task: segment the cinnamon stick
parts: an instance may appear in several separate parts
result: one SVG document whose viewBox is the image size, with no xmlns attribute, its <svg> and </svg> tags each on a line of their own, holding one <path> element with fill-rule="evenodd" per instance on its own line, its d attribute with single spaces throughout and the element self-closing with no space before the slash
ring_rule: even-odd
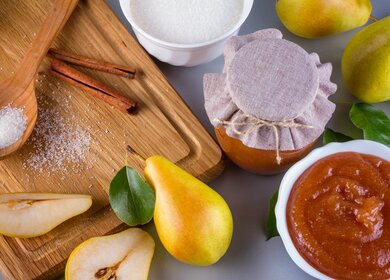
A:
<svg viewBox="0 0 390 280">
<path fill-rule="evenodd" d="M 108 103 L 109 104 L 114 106 L 124 112 L 130 113 L 134 113 L 136 110 L 136 102 L 131 99 L 131 98 L 123 96 L 120 92 L 115 89 L 110 87 L 102 82 L 98 81 L 87 75 L 62 62 L 57 59 L 53 58 L 50 73 L 59 78 L 79 88 L 85 92 Z"/>
<path fill-rule="evenodd" d="M 133 79 L 135 77 L 136 69 L 131 67 L 118 65 L 103 61 L 94 59 L 64 51 L 51 48 L 48 52 L 48 56 L 52 58 L 67 62 L 71 64 L 80 66 L 95 70 L 97 70 L 117 75 L 127 78 Z"/>
</svg>

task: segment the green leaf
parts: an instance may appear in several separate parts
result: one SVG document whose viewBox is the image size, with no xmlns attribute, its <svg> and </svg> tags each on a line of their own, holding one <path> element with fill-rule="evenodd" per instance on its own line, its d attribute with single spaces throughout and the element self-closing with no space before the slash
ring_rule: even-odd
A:
<svg viewBox="0 0 390 280">
<path fill-rule="evenodd" d="M 354 125 L 359 128 L 363 130 L 364 138 L 365 139 L 374 141 L 379 142 L 390 147 L 390 120 L 383 111 L 369 104 L 363 103 L 359 103 L 353 105 L 350 111 L 350 117 Z"/>
<path fill-rule="evenodd" d="M 274 237 L 279 236 L 278 229 L 277 231 L 276 221 L 275 208 L 278 198 L 278 191 L 276 191 L 272 197 L 270 201 L 269 207 L 268 220 L 266 226 L 266 233 L 267 241 Z"/>
<path fill-rule="evenodd" d="M 130 226 L 142 225 L 150 222 L 153 216 L 155 203 L 155 195 L 151 187 L 146 183 L 142 179 L 136 170 L 135 170 L 127 166 L 121 169 L 115 176 L 110 184 L 109 195 L 110 203 L 113 210 L 119 219 Z"/>
<path fill-rule="evenodd" d="M 333 129 L 326 128 L 323 135 L 323 144 L 327 144 L 333 142 L 345 142 L 353 140 L 354 139 L 346 135 L 332 130 Z"/>
</svg>

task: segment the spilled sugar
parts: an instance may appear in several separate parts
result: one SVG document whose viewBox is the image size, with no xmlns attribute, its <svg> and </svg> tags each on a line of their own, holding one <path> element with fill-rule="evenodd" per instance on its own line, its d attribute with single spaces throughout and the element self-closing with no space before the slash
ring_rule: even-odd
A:
<svg viewBox="0 0 390 280">
<path fill-rule="evenodd" d="M 19 140 L 23 135 L 26 129 L 27 125 L 27 118 L 22 109 L 20 108 L 14 108 L 8 105 L 0 109 L 0 149 L 5 148 L 13 144 Z"/>
<path fill-rule="evenodd" d="M 26 144 L 33 146 L 31 150 L 23 164 L 23 167 L 32 171 L 49 175 L 53 173 L 60 173 L 63 175 L 70 173 L 77 173 L 88 167 L 84 164 L 92 143 L 91 131 L 78 124 L 83 122 L 80 118 L 75 116 L 70 101 L 72 95 L 66 96 L 57 89 L 52 92 L 53 100 L 44 95 L 39 95 L 37 99 L 39 108 L 37 124 L 32 135 Z"/>
<path fill-rule="evenodd" d="M 130 0 L 130 9 L 131 15 L 136 24 L 147 33 L 154 37 L 167 42 L 184 44 L 201 43 L 216 39 L 232 29 L 238 23 L 243 12 L 244 0 L 148 0 Z"/>
</svg>

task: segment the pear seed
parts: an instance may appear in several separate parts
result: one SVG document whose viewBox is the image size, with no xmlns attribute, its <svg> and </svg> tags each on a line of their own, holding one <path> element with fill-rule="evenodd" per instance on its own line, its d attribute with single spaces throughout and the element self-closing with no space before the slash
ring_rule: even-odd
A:
<svg viewBox="0 0 390 280">
<path fill-rule="evenodd" d="M 13 200 L 11 201 L 6 202 L 9 208 L 13 209 L 14 210 L 19 210 L 30 206 L 35 202 L 31 200 Z"/>
<path fill-rule="evenodd" d="M 96 272 L 95 276 L 96 278 L 100 278 L 107 274 L 107 268 L 104 268 L 100 269 L 100 270 Z"/>
<path fill-rule="evenodd" d="M 114 270 L 113 272 L 113 268 L 106 268 L 108 267 L 97 270 L 99 271 L 95 274 L 95 278 L 103 280 L 116 280 L 117 278 L 115 272 Z"/>
</svg>

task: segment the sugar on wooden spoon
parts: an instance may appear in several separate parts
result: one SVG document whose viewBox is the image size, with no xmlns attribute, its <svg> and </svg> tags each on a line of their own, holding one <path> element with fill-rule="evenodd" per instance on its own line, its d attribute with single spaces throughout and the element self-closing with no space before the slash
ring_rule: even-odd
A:
<svg viewBox="0 0 390 280">
<path fill-rule="evenodd" d="M 0 110 L 4 113 L 0 116 L 0 120 L 6 117 L 10 117 L 18 128 L 11 128 L 7 125 L 0 126 L 5 131 L 0 131 L 0 134 L 9 133 L 5 138 L 2 148 L 0 145 L 0 159 L 14 152 L 22 146 L 31 134 L 35 125 L 37 117 L 37 103 L 35 93 L 35 75 L 53 40 L 64 25 L 77 5 L 78 0 L 55 0 L 46 18 L 19 66 L 18 70 L 11 77 L 0 83 Z M 25 117 L 26 120 L 24 132 L 20 133 L 22 129 L 20 114 Z M 19 138 L 16 137 L 21 134 Z"/>
</svg>

